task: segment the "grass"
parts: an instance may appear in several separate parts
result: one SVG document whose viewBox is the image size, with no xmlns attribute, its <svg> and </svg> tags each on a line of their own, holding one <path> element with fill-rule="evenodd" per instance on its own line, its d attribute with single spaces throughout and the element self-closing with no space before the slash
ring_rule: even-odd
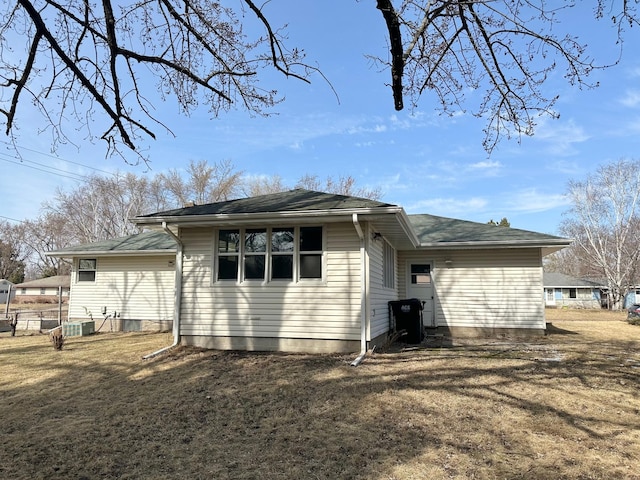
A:
<svg viewBox="0 0 640 480">
<path fill-rule="evenodd" d="M 458 343 L 448 347 L 414 348 L 370 355 L 357 369 L 348 365 L 354 356 L 239 353 L 181 348 L 146 362 L 140 357 L 172 342 L 169 334 L 106 334 L 68 338 L 62 351 L 55 351 L 44 335 L 0 336 L 0 403 L 3 407 L 0 423 L 0 479 L 343 479 L 640 479 L 640 327 L 627 324 L 623 313 L 548 310 L 549 335 L 530 342 L 488 339 Z"/>
</svg>

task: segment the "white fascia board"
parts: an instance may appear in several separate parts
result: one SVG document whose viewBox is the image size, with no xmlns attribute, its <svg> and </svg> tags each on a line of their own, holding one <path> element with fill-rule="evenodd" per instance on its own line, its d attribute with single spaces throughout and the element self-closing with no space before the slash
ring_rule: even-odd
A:
<svg viewBox="0 0 640 480">
<path fill-rule="evenodd" d="M 510 240 L 506 241 L 482 241 L 476 242 L 472 241 L 462 242 L 440 242 L 420 244 L 417 249 L 433 250 L 438 249 L 446 250 L 459 249 L 488 249 L 497 247 L 500 248 L 536 248 L 551 249 L 554 251 L 570 246 L 571 242 L 563 241 L 554 242 L 546 241 L 517 241 Z"/>
<path fill-rule="evenodd" d="M 175 255 L 176 250 L 166 250 L 128 250 L 116 251 L 112 250 L 98 251 L 88 251 L 84 250 L 80 251 L 48 252 L 45 253 L 46 256 L 63 258 L 80 257 L 90 258 L 108 256 L 142 256 L 165 255 Z"/>
<path fill-rule="evenodd" d="M 171 216 L 161 217 L 133 218 L 132 221 L 138 225 L 152 225 L 165 223 L 173 226 L 204 225 L 228 224 L 243 225 L 254 224 L 277 221 L 295 221 L 299 222 L 314 221 L 322 221 L 326 222 L 339 221 L 352 218 L 353 214 L 361 215 L 384 214 L 397 214 L 400 207 L 377 207 L 373 208 L 326 210 L 289 211 L 281 212 L 270 212 L 243 214 L 221 214 L 199 215 Z"/>
</svg>

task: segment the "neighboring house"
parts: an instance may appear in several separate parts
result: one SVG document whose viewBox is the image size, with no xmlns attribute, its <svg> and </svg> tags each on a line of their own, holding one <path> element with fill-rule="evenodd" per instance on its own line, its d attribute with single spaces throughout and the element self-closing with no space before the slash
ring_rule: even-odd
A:
<svg viewBox="0 0 640 480">
<path fill-rule="evenodd" d="M 545 272 L 543 277 L 545 306 L 550 307 L 559 307 L 592 308 L 597 309 L 603 307 L 603 303 L 606 299 L 603 293 L 606 289 L 601 283 L 578 278 L 563 274 L 554 272 Z"/>
<path fill-rule="evenodd" d="M 13 283 L 8 280 L 4 279 L 0 279 L 0 306 L 5 305 L 9 300 L 9 302 L 14 298 L 15 294 L 15 287 Z"/>
<path fill-rule="evenodd" d="M 64 248 L 47 255 L 73 259 L 68 320 L 72 322 L 94 319 L 96 331 L 154 331 L 171 330 L 174 316 L 175 301 L 176 243 L 171 236 L 161 232 L 146 232 L 137 235 Z"/>
<path fill-rule="evenodd" d="M 70 275 L 59 275 L 33 280 L 14 285 L 16 292 L 16 301 L 19 303 L 57 303 L 60 296 L 62 301 L 66 301 L 69 295 L 70 285 Z"/>
</svg>

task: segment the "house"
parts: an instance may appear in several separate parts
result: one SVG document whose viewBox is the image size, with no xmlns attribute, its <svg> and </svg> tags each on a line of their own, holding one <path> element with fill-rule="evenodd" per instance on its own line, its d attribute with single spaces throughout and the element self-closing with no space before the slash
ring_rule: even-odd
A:
<svg viewBox="0 0 640 480">
<path fill-rule="evenodd" d="M 15 291 L 14 284 L 8 280 L 4 279 L 0 279 L 0 305 L 5 305 L 13 299 L 15 295 Z"/>
<path fill-rule="evenodd" d="M 73 263 L 68 318 L 70 322 L 94 320 L 96 331 L 158 331 L 171 330 L 173 322 L 175 305 L 176 243 L 171 236 L 163 232 L 152 231 L 130 236 L 64 248 L 47 255 L 71 259 Z"/>
<path fill-rule="evenodd" d="M 34 280 L 21 283 L 14 286 L 16 293 L 16 303 L 58 303 L 60 297 L 63 302 L 68 299 L 70 287 L 70 275 L 58 275 Z"/>
<path fill-rule="evenodd" d="M 292 191 L 188 207 L 135 217 L 138 226 L 163 231 L 177 240 L 175 296 L 174 341 L 205 348 L 321 352 L 353 352 L 384 344 L 393 328 L 388 302 L 406 298 L 417 298 L 424 302 L 424 327 L 455 335 L 542 334 L 545 330 L 542 257 L 569 245 L 570 240 L 545 234 L 429 215 L 408 215 L 401 206 L 365 199 L 299 189 Z M 96 288 L 104 267 L 112 274 L 122 268 L 136 269 L 133 256 L 127 264 L 113 260 L 107 265 L 93 261 Z M 114 279 L 112 285 L 133 298 L 134 293 Z M 76 283 L 84 264 L 75 263 Z"/>
<path fill-rule="evenodd" d="M 183 208 L 136 217 L 133 222 L 152 231 L 131 237 L 59 250 L 50 254 L 73 259 L 69 320 L 86 318 L 89 310 L 98 321 L 100 312 L 116 312 L 115 319 L 173 320 L 174 343 L 221 349 L 321 352 L 358 352 L 386 343 L 394 327 L 389 301 L 416 298 L 424 302 L 424 327 L 454 335 L 542 334 L 545 330 L 542 257 L 571 244 L 567 239 L 534 232 L 429 215 L 408 215 L 401 206 L 359 198 L 298 189 L 286 192 Z"/>
<path fill-rule="evenodd" d="M 554 272 L 545 272 L 543 277 L 545 306 L 552 307 L 594 308 L 598 309 L 603 307 L 603 302 L 606 301 L 606 288 L 599 282 L 574 277 L 560 273 Z"/>
</svg>

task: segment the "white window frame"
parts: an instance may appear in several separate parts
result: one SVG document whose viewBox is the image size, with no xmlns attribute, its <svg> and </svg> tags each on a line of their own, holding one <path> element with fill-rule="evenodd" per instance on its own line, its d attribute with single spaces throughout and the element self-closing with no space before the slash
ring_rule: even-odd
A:
<svg viewBox="0 0 640 480">
<path fill-rule="evenodd" d="M 270 283 L 324 283 L 326 278 L 326 240 L 327 230 L 325 225 L 312 224 L 292 227 L 284 225 L 269 227 L 256 226 L 237 228 L 220 228 L 214 230 L 212 277 L 212 284 L 232 283 L 236 284 L 249 283 L 265 284 Z M 294 234 L 294 251 L 282 252 L 272 252 L 272 232 L 282 229 L 292 229 Z M 307 251 L 300 251 L 301 228 L 314 227 L 321 228 L 321 250 Z M 245 279 L 245 258 L 254 254 L 265 255 L 265 273 L 263 279 Z M 292 279 L 272 278 L 272 258 L 281 255 L 292 255 L 293 264 Z M 251 253 L 245 251 L 245 238 L 246 232 L 252 230 L 265 230 L 267 237 L 267 247 L 265 252 Z M 224 253 L 219 251 L 219 237 L 220 231 L 238 231 L 241 239 L 238 252 Z M 320 255 L 321 273 L 320 277 L 310 277 L 306 278 L 301 276 L 301 258 L 305 255 Z M 219 259 L 223 256 L 237 256 L 238 270 L 236 279 L 219 279 Z"/>
<path fill-rule="evenodd" d="M 98 265 L 97 258 L 79 258 L 76 271 L 77 273 L 76 281 L 82 283 L 95 283 L 97 276 Z M 85 279 L 81 279 L 81 272 L 93 272 L 93 277 L 91 280 Z M 81 268 L 81 264 L 85 261 L 93 261 L 93 268 Z"/>
</svg>

